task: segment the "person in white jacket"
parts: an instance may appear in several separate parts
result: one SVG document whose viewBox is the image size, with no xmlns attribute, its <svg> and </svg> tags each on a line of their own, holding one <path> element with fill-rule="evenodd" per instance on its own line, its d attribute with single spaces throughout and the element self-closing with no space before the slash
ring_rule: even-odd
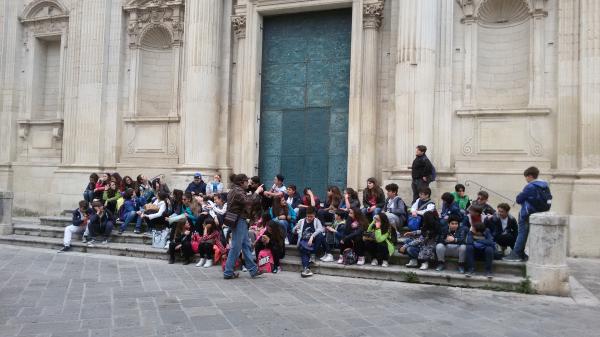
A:
<svg viewBox="0 0 600 337">
<path fill-rule="evenodd" d="M 156 213 L 150 214 L 146 214 L 140 210 L 138 214 L 147 221 L 148 228 L 148 232 L 157 227 L 167 227 L 167 222 L 165 218 L 165 213 L 167 208 L 166 201 L 169 195 L 165 192 L 158 192 L 158 198 L 152 203 L 157 206 L 158 210 Z M 134 233 L 139 234 L 142 228 L 135 228 Z"/>
</svg>

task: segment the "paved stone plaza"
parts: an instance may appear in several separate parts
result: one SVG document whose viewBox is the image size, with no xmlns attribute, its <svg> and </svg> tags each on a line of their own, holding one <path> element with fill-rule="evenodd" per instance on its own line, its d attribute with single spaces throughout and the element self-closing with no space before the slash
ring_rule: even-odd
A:
<svg viewBox="0 0 600 337">
<path fill-rule="evenodd" d="M 600 326 L 600 307 L 578 306 L 572 299 L 408 284 L 322 276 L 302 280 L 298 274 L 285 272 L 252 280 L 246 274 L 234 281 L 223 281 L 220 268 L 200 269 L 193 266 L 169 265 L 161 261 L 73 253 L 57 254 L 49 250 L 0 246 L 0 336 L 166 336 L 429 336 L 459 336 L 463 337 L 486 336 L 596 336 Z"/>
</svg>

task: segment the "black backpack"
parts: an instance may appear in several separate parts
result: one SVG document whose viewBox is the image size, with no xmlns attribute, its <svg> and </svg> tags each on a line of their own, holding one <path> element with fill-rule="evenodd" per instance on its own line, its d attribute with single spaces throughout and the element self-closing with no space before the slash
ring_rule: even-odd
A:
<svg viewBox="0 0 600 337">
<path fill-rule="evenodd" d="M 552 203 L 552 195 L 549 186 L 543 187 L 538 186 L 534 185 L 536 187 L 538 196 L 536 200 L 531 205 L 535 208 L 536 212 L 545 212 L 550 210 Z"/>
</svg>

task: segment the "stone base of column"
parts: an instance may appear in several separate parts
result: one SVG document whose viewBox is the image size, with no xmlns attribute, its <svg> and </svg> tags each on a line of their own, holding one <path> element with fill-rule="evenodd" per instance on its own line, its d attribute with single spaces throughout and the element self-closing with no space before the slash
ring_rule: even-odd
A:
<svg viewBox="0 0 600 337">
<path fill-rule="evenodd" d="M 0 164 L 0 190 L 12 190 L 13 172 L 12 168 L 10 164 Z"/>
<path fill-rule="evenodd" d="M 0 191 L 0 235 L 8 235 L 13 234 L 12 214 L 12 210 L 13 192 L 8 192 Z"/>
<path fill-rule="evenodd" d="M 530 231 L 527 244 L 529 248 L 529 259 L 527 263 L 527 274 L 531 279 L 535 290 L 540 294 L 559 296 L 569 296 L 570 292 L 568 267 L 566 263 L 567 232 L 568 218 L 549 212 L 534 214 L 530 217 Z"/>
</svg>

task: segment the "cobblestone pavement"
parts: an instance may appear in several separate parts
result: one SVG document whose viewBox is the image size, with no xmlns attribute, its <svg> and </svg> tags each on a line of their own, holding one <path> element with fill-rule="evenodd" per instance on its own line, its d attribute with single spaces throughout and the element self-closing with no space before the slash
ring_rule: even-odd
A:
<svg viewBox="0 0 600 337">
<path fill-rule="evenodd" d="M 238 280 L 223 280 L 219 267 L 204 269 L 192 266 L 169 265 L 164 261 L 147 260 L 76 253 L 57 254 L 47 250 L 6 246 L 0 245 L 0 336 L 122 336 L 126 337 L 145 336 L 346 336 L 459 336 L 463 337 L 528 336 L 597 336 L 600 329 L 600 307 L 579 306 L 571 299 L 444 287 L 321 276 L 302 280 L 297 273 L 281 273 L 252 280 L 244 273 Z"/>
<path fill-rule="evenodd" d="M 571 275 L 575 277 L 580 283 L 596 297 L 600 300 L 600 259 L 572 258 L 568 258 L 568 264 Z"/>
</svg>

